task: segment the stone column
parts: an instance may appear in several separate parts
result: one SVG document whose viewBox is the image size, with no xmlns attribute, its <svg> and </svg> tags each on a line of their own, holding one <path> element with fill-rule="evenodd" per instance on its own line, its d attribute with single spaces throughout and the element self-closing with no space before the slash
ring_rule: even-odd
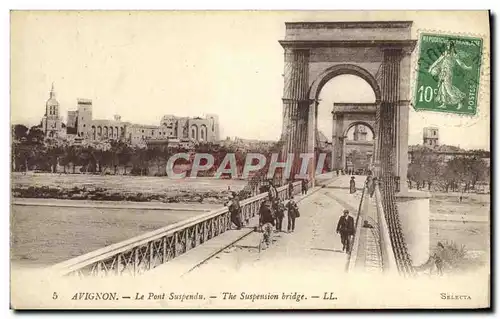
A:
<svg viewBox="0 0 500 319">
<path fill-rule="evenodd" d="M 380 118 L 379 125 L 380 137 L 380 157 L 382 172 L 384 175 L 389 174 L 398 175 L 396 156 L 396 137 L 397 132 L 396 127 L 396 110 L 399 100 L 399 81 L 400 63 L 402 52 L 400 49 L 386 49 L 384 52 L 384 57 L 382 69 L 382 101 L 380 107 Z"/>
<path fill-rule="evenodd" d="M 379 127 L 380 115 L 380 104 L 376 104 L 376 109 L 375 120 L 373 141 L 374 143 L 374 149 L 373 153 L 371 166 L 372 172 L 374 176 L 379 176 L 380 174 L 380 131 Z"/>
<path fill-rule="evenodd" d="M 379 134 L 380 157 L 383 174 L 392 174 L 401 178 L 400 191 L 396 196 L 399 217 L 407 248 L 414 266 L 423 265 L 429 257 L 429 219 L 430 215 L 429 194 L 424 192 L 408 192 L 406 187 L 408 142 L 408 103 L 410 82 L 409 78 L 411 70 L 409 56 L 404 56 L 402 50 L 389 49 L 384 51 L 384 59 L 382 73 L 382 102 L 380 108 Z"/>
<path fill-rule="evenodd" d="M 344 147 L 343 136 L 344 132 L 343 123 L 343 114 L 336 113 L 332 112 L 333 116 L 332 143 L 333 153 L 332 155 L 333 169 L 344 169 L 345 159 L 343 162 L 344 151 Z"/>
<path fill-rule="evenodd" d="M 406 192 L 408 189 L 407 181 L 408 159 L 408 134 L 409 114 L 411 91 L 410 86 L 411 64 L 411 53 L 407 53 L 402 56 L 400 67 L 400 86 L 399 84 L 400 92 L 399 91 L 400 99 L 398 109 L 398 156 L 399 170 L 398 174 L 401 178 L 401 192 Z"/>
<path fill-rule="evenodd" d="M 345 170 L 346 168 L 346 152 L 345 148 L 346 144 L 345 142 L 346 136 L 343 136 L 343 134 L 340 138 L 340 143 L 341 161 L 341 168 Z"/>
<path fill-rule="evenodd" d="M 315 101 L 309 101 L 307 120 L 307 139 L 306 152 L 310 154 L 315 154 L 316 141 L 315 134 L 316 129 L 317 125 L 317 114 L 316 110 L 317 108 L 318 102 L 314 100 Z M 315 185 L 315 177 L 316 163 L 317 159 L 313 156 L 309 163 L 308 169 L 309 175 L 309 179 L 311 182 L 313 188 Z"/>
<path fill-rule="evenodd" d="M 331 156 L 331 166 L 332 170 L 334 170 L 338 169 L 337 161 L 338 163 L 337 155 L 338 157 L 337 151 L 338 145 L 338 141 L 336 137 L 337 123 L 336 122 L 337 117 L 335 113 L 332 111 L 332 134 L 331 139 L 332 143 Z"/>
<path fill-rule="evenodd" d="M 308 131 L 306 125 L 309 115 L 308 84 L 309 50 L 287 48 L 285 51 L 285 62 L 284 83 L 283 102 L 284 108 L 283 113 L 284 147 L 284 154 L 293 153 L 294 157 L 293 166 L 291 172 L 291 177 L 295 176 L 295 174 L 299 172 L 301 164 L 299 154 L 306 151 Z"/>
</svg>

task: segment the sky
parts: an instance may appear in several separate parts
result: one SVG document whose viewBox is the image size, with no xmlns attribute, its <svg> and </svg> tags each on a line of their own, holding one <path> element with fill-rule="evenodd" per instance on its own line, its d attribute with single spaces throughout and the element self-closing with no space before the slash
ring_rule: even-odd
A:
<svg viewBox="0 0 500 319">
<path fill-rule="evenodd" d="M 54 82 L 62 116 L 66 119 L 68 110 L 76 109 L 76 98 L 88 98 L 93 100 L 93 119 L 112 119 L 115 114 L 121 115 L 123 121 L 158 125 L 163 115 L 196 116 L 212 113 L 219 114 L 221 137 L 234 136 L 252 139 L 275 140 L 281 134 L 283 81 L 283 49 L 277 41 L 285 37 L 285 21 L 414 20 L 412 37 L 416 39 L 416 30 L 423 28 L 445 28 L 449 31 L 460 32 L 467 26 L 467 32 L 488 34 L 488 26 L 483 13 L 428 13 L 418 12 L 393 13 L 367 12 L 148 12 L 144 11 L 90 12 L 61 12 L 40 11 L 36 12 L 14 12 L 11 17 L 11 122 L 32 125 L 40 123 L 51 86 Z M 482 94 L 479 117 L 467 118 L 431 113 L 410 112 L 409 145 L 422 143 L 422 128 L 428 126 L 439 126 L 442 144 L 458 145 L 464 148 L 489 148 L 489 94 Z M 371 87 L 363 80 L 354 76 L 341 75 L 331 80 L 320 92 L 319 129 L 331 138 L 331 109 L 334 102 L 373 102 L 374 96 Z"/>
</svg>

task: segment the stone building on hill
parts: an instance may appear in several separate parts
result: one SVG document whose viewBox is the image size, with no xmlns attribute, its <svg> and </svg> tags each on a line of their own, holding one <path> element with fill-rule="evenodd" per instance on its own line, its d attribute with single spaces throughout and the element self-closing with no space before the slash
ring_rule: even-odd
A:
<svg viewBox="0 0 500 319">
<path fill-rule="evenodd" d="M 149 125 L 133 123 L 122 120 L 120 115 L 115 115 L 113 119 L 93 119 L 93 104 L 91 99 L 78 98 L 76 110 L 68 110 L 66 126 L 62 121 L 60 114 L 59 103 L 55 98 L 54 86 L 52 86 L 49 98 L 46 103 L 46 111 L 41 124 L 46 136 L 51 137 L 68 135 L 68 138 L 76 143 L 80 143 L 84 141 L 120 140 L 133 145 L 143 144 L 149 140 L 171 140 L 173 144 L 194 144 L 206 142 L 218 142 L 220 139 L 218 115 L 208 114 L 204 117 L 179 117 L 172 115 L 164 115 L 158 125 Z"/>
</svg>

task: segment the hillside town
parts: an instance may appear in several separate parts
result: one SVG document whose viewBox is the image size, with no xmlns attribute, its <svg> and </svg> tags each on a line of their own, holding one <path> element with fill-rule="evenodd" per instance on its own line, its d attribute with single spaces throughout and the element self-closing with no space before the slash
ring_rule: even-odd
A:
<svg viewBox="0 0 500 319">
<path fill-rule="evenodd" d="M 208 114 L 204 117 L 179 117 L 172 115 L 164 115 L 158 125 L 146 125 L 122 121 L 121 115 L 115 115 L 113 120 L 93 118 L 93 104 L 91 99 L 78 98 L 76 109 L 67 112 L 67 123 L 63 122 L 60 112 L 60 108 L 53 83 L 46 104 L 46 111 L 41 121 L 40 128 L 45 137 L 65 139 L 75 144 L 79 144 L 90 141 L 121 141 L 131 145 L 137 145 L 151 140 L 160 141 L 167 141 L 172 146 L 179 146 L 183 148 L 191 148 L 195 143 L 206 142 L 212 143 L 220 140 L 219 135 L 219 123 L 218 116 L 214 114 Z"/>
</svg>

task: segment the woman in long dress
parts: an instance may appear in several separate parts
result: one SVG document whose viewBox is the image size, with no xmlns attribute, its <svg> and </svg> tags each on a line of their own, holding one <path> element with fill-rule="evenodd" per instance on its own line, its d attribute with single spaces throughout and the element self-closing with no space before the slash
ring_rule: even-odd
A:
<svg viewBox="0 0 500 319">
<path fill-rule="evenodd" d="M 355 179 L 354 175 L 353 177 L 352 175 L 350 182 L 350 194 L 352 194 L 356 192 Z"/>
<path fill-rule="evenodd" d="M 373 196 L 374 188 L 374 183 L 371 175 L 368 175 L 366 181 L 366 185 L 369 196 L 371 197 Z"/>
<path fill-rule="evenodd" d="M 471 70 L 471 67 L 466 65 L 459 59 L 453 42 L 449 42 L 444 53 L 433 63 L 429 69 L 430 74 L 438 77 L 438 83 L 437 94 L 435 98 L 436 102 L 440 103 L 439 108 L 446 108 L 447 105 L 457 105 L 457 110 L 462 109 L 462 102 L 466 95 L 466 94 L 452 84 L 453 74 L 453 67 L 458 66 L 467 70 Z"/>
</svg>

